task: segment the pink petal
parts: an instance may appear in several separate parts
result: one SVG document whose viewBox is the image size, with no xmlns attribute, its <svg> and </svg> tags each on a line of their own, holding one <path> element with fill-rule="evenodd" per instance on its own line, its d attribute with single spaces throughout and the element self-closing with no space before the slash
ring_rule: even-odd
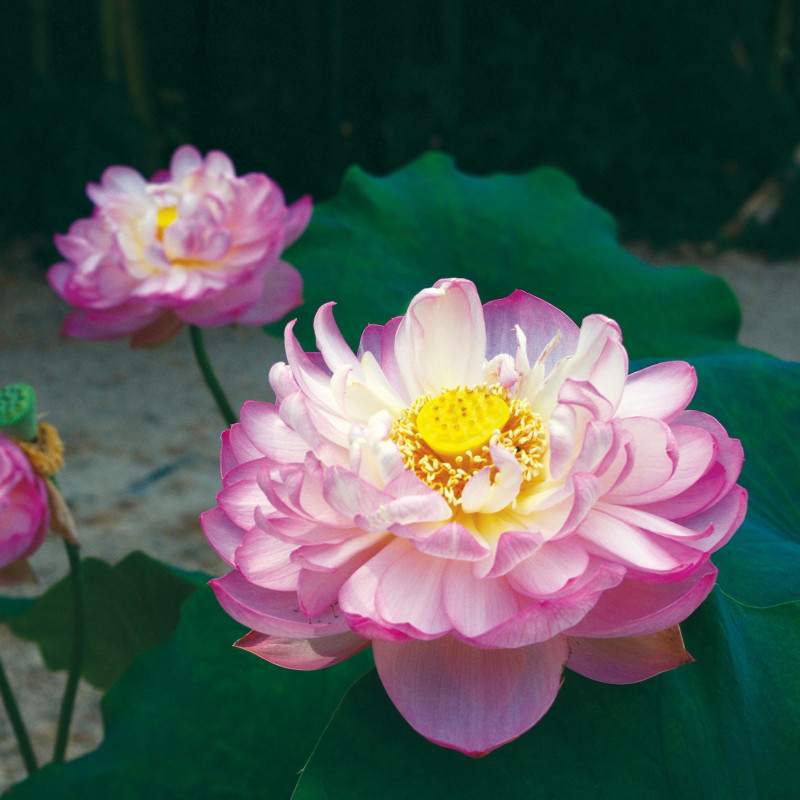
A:
<svg viewBox="0 0 800 800">
<path fill-rule="evenodd" d="M 508 576 L 510 585 L 516 590 L 530 597 L 540 597 L 553 594 L 561 590 L 572 580 L 583 574 L 589 565 L 589 557 L 584 547 L 574 537 L 543 544 L 534 554 L 515 565 Z"/>
<path fill-rule="evenodd" d="M 498 539 L 493 558 L 487 558 L 476 564 L 473 573 L 476 578 L 492 578 L 504 576 L 518 564 L 536 553 L 542 545 L 543 541 L 542 535 L 535 531 L 519 531 L 510 530 L 502 532 Z"/>
<path fill-rule="evenodd" d="M 360 362 L 344 339 L 333 317 L 332 309 L 335 303 L 329 302 L 320 307 L 314 318 L 314 329 L 316 336 L 316 342 L 318 349 L 332 373 L 343 366 L 349 366 L 359 374 L 361 367 Z"/>
<path fill-rule="evenodd" d="M 378 582 L 375 600 L 377 612 L 386 623 L 416 638 L 431 638 L 452 630 L 441 600 L 442 579 L 447 563 L 444 559 L 430 558 L 412 549 L 406 552 L 383 572 Z"/>
<path fill-rule="evenodd" d="M 209 582 L 222 608 L 239 623 L 260 632 L 280 637 L 299 638 L 316 638 L 345 632 L 349 628 L 343 615 L 334 616 L 333 609 L 311 620 L 303 615 L 294 592 L 279 592 L 258 587 L 250 583 L 238 572 L 230 572 Z"/>
<path fill-rule="evenodd" d="M 287 248 L 297 240 L 305 230 L 311 218 L 313 210 L 313 204 L 310 196 L 304 196 L 291 205 L 287 207 L 283 222 L 284 234 L 284 247 Z"/>
<path fill-rule="evenodd" d="M 338 603 L 340 589 L 355 571 L 372 558 L 385 546 L 387 537 L 372 534 L 362 537 L 354 537 L 357 543 L 351 546 L 347 540 L 340 545 L 335 545 L 322 548 L 303 547 L 295 552 L 297 563 L 307 566 L 312 563 L 308 551 L 314 549 L 327 552 L 317 552 L 315 561 L 322 563 L 321 567 L 301 570 L 297 586 L 298 599 L 304 612 L 310 617 L 323 613 L 328 607 Z M 325 555 L 331 557 L 326 561 Z"/>
<path fill-rule="evenodd" d="M 518 596 L 509 585 L 505 578 L 489 578 L 478 580 L 474 577 L 470 562 L 449 561 L 444 576 L 442 591 L 444 607 L 455 631 L 467 638 L 477 637 L 498 626 L 512 617 L 520 610 L 521 604 Z"/>
<path fill-rule="evenodd" d="M 217 554 L 231 567 L 235 567 L 235 550 L 241 544 L 245 531 L 230 520 L 221 508 L 217 507 L 204 512 L 200 516 L 201 525 L 207 539 Z"/>
<path fill-rule="evenodd" d="M 395 351 L 395 343 L 397 331 L 402 321 L 403 317 L 394 317 L 385 326 L 375 325 L 369 325 L 363 332 L 358 352 L 360 357 L 365 351 L 373 354 L 387 379 L 394 389 L 402 398 L 406 404 L 410 404 L 417 395 L 412 395 L 406 386 L 398 363 Z"/>
<path fill-rule="evenodd" d="M 266 533 L 260 527 L 253 527 L 245 536 L 235 555 L 236 566 L 246 580 L 256 585 L 276 591 L 287 592 L 296 590 L 300 567 L 289 558 L 297 546 L 286 543 Z"/>
<path fill-rule="evenodd" d="M 681 622 L 695 610 L 711 591 L 717 576 L 717 569 L 707 560 L 691 575 L 681 580 L 651 583 L 627 579 L 614 588 L 604 592 L 592 610 L 569 631 L 570 636 L 611 638 L 644 635 L 658 632 Z"/>
<path fill-rule="evenodd" d="M 624 575 L 624 569 L 618 565 L 594 563 L 584 573 L 569 581 L 563 590 L 543 599 L 534 599 L 519 595 L 520 610 L 496 627 L 470 639 L 455 632 L 457 637 L 478 647 L 497 648 L 516 648 L 546 641 L 578 624 L 592 609 L 605 591 L 619 585 Z"/>
<path fill-rule="evenodd" d="M 376 605 L 377 590 L 380 579 L 393 563 L 411 550 L 411 544 L 405 540 L 397 538 L 392 540 L 350 577 L 343 585 L 339 593 L 339 606 L 346 616 L 351 630 L 366 638 L 405 641 L 410 638 L 407 634 L 390 625 L 380 617 Z"/>
<path fill-rule="evenodd" d="M 617 417 L 634 417 L 638 416 L 655 418 L 668 422 L 674 419 L 688 404 L 695 392 L 697 381 L 695 370 L 689 364 L 679 361 L 657 363 L 628 376 L 620 403 L 617 410 Z"/>
<path fill-rule="evenodd" d="M 449 636 L 430 641 L 415 641 L 404 643 L 377 641 L 373 643 L 376 667 L 389 697 L 412 727 L 431 741 L 473 756 L 480 756 L 519 736 L 533 726 L 549 709 L 559 689 L 563 665 L 568 655 L 566 640 L 561 637 L 528 647 L 511 650 L 485 650 L 466 645 Z"/>
<path fill-rule="evenodd" d="M 693 539 L 691 545 L 705 552 L 714 552 L 727 542 L 744 520 L 747 509 L 747 492 L 743 487 L 735 486 L 726 496 L 712 507 L 694 516 L 682 520 L 681 524 L 692 530 L 707 533 L 702 539 Z"/>
<path fill-rule="evenodd" d="M 443 525 L 432 523 L 426 525 L 404 526 L 395 525 L 389 530 L 399 536 L 407 536 L 419 552 L 440 558 L 461 561 L 478 561 L 485 558 L 491 551 L 487 542 L 479 534 L 475 534 L 457 522 L 449 522 Z"/>
<path fill-rule="evenodd" d="M 266 455 L 278 463 L 295 462 L 303 462 L 309 447 L 301 437 L 281 420 L 276 405 L 252 401 L 246 401 L 242 407 L 240 417 L 241 428 L 260 454 Z"/>
<path fill-rule="evenodd" d="M 482 381 L 486 344 L 482 307 L 474 283 L 461 279 L 439 280 L 433 288 L 423 290 L 414 297 L 398 328 L 395 343 L 395 353 L 405 385 L 412 396 L 420 396 L 430 392 L 435 394 L 447 387 L 451 388 L 461 385 L 474 386 Z"/>
<path fill-rule="evenodd" d="M 192 172 L 203 167 L 204 163 L 202 156 L 197 149 L 190 145 L 184 145 L 175 150 L 171 158 L 170 165 L 170 171 L 172 179 L 177 182 L 181 182 Z"/>
<path fill-rule="evenodd" d="M 606 556 L 615 561 L 655 573 L 669 573 L 681 569 L 683 565 L 668 552 L 659 546 L 652 537 L 611 515 L 595 508 L 589 513 L 576 532 L 582 539 L 587 550 Z"/>
<path fill-rule="evenodd" d="M 694 661 L 685 649 L 680 629 L 677 624 L 669 628 L 655 633 L 631 637 L 594 639 L 569 636 L 570 655 L 566 667 L 590 679 L 612 684 L 627 684 L 641 681 L 663 672 Z"/>
<path fill-rule="evenodd" d="M 262 325 L 279 320 L 295 308 L 302 304 L 303 281 L 298 271 L 293 266 L 280 259 L 263 278 L 261 282 L 262 290 L 258 300 L 248 306 L 235 317 L 236 321 L 245 324 Z"/>
<path fill-rule="evenodd" d="M 324 668 L 341 662 L 357 654 L 369 646 L 370 642 L 349 631 L 331 636 L 311 639 L 294 639 L 270 636 L 251 631 L 235 643 L 235 647 L 248 651 L 271 663 L 281 667 L 297 670 L 314 670 Z"/>
<path fill-rule="evenodd" d="M 161 315 L 161 309 L 138 304 L 104 310 L 93 310 L 77 308 L 70 312 L 62 327 L 61 335 L 96 340 L 104 340 L 124 337 L 151 324 Z"/>
<path fill-rule="evenodd" d="M 648 489 L 644 480 L 636 481 L 633 477 L 617 484 L 607 498 L 627 496 L 623 502 L 638 505 L 672 499 L 698 483 L 715 463 L 718 448 L 714 439 L 710 434 L 696 427 L 673 424 L 670 428 L 671 436 L 671 459 L 675 459 L 674 473 L 659 486 L 651 479 L 653 486 Z M 636 441 L 634 448 L 634 475 L 641 473 L 640 459 L 650 457 L 642 447 L 642 437 L 635 433 Z M 635 419 L 629 419 L 624 422 L 629 425 Z M 646 447 L 651 448 L 654 442 L 651 440 Z M 653 452 L 652 457 L 656 461 L 657 457 Z M 670 518 L 677 515 L 669 513 Z"/>
<path fill-rule="evenodd" d="M 515 326 L 519 326 L 526 336 L 528 361 L 533 365 L 555 336 L 560 334 L 560 339 L 548 357 L 552 367 L 558 360 L 575 352 L 579 336 L 579 328 L 566 314 L 550 304 L 521 290 L 517 290 L 507 297 L 487 302 L 484 306 L 487 344 L 486 349 L 487 361 L 502 352 L 514 356 L 517 349 L 517 338 Z"/>
<path fill-rule="evenodd" d="M 621 421 L 621 426 L 632 438 L 631 451 L 634 463 L 631 471 L 613 487 L 612 491 L 604 498 L 613 503 L 617 497 L 622 499 L 618 502 L 631 503 L 631 498 L 646 497 L 650 494 L 658 500 L 657 491 L 669 481 L 675 472 L 678 459 L 678 446 L 669 427 L 659 420 L 640 417 L 635 417 Z"/>
</svg>

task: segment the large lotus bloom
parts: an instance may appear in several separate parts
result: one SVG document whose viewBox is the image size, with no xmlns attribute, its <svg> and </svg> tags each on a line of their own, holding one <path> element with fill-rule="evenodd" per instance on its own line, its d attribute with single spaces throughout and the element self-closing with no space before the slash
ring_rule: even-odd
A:
<svg viewBox="0 0 800 800">
<path fill-rule="evenodd" d="M 311 200 L 306 197 L 287 208 L 280 188 L 263 173 L 237 177 L 231 160 L 222 152 L 211 151 L 204 159 L 192 146 L 183 146 L 173 154 L 169 172 L 160 173 L 149 183 L 132 168 L 117 166 L 106 169 L 99 184 L 88 184 L 87 193 L 96 206 L 92 218 L 75 221 L 66 235 L 55 237 L 56 246 L 67 261 L 52 266 L 47 277 L 56 293 L 75 307 L 64 324 L 63 334 L 90 339 L 109 339 L 133 335 L 132 345 L 149 344 L 167 340 L 186 322 L 209 328 L 235 322 L 258 325 L 277 320 L 301 302 L 302 280 L 295 269 L 280 259 L 282 251 L 300 236 L 311 216 Z"/>
<path fill-rule="evenodd" d="M 49 522 L 48 492 L 44 480 L 35 474 L 26 454 L 12 440 L 0 435 L 0 585 L 18 582 L 29 574 L 26 559 L 38 549 L 45 538 Z"/>
<path fill-rule="evenodd" d="M 347 347 L 334 322 L 330 303 L 319 310 L 314 324 L 320 353 L 304 354 L 289 325 L 285 337 L 288 363 L 275 364 L 270 375 L 277 403 L 246 402 L 240 422 L 223 435 L 219 505 L 203 515 L 206 536 L 233 570 L 212 582 L 221 605 L 251 631 L 238 644 L 275 664 L 309 670 L 344 660 L 371 643 L 378 673 L 393 703 L 416 730 L 435 742 L 478 756 L 518 736 L 538 721 L 556 697 L 565 666 L 593 679 L 614 683 L 635 682 L 689 661 L 677 625 L 705 599 L 717 576 L 708 556 L 731 536 L 745 514 L 746 494 L 736 483 L 743 460 L 741 448 L 713 417 L 686 409 L 696 386 L 695 370 L 684 362 L 661 363 L 630 375 L 618 325 L 602 315 L 587 316 L 580 328 L 554 306 L 520 291 L 482 307 L 473 283 L 449 278 L 417 294 L 404 317 L 365 329 L 357 356 Z"/>
</svg>

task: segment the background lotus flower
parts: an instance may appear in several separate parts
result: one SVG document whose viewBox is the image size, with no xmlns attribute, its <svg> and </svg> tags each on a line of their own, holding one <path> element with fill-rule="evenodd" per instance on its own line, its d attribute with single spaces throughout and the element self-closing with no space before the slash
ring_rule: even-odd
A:
<svg viewBox="0 0 800 800">
<path fill-rule="evenodd" d="M 630 375 L 618 325 L 604 316 L 587 316 L 580 328 L 555 307 L 522 291 L 482 306 L 471 282 L 449 278 L 417 294 L 404 317 L 365 329 L 357 357 L 347 346 L 333 321 L 332 304 L 321 307 L 314 322 L 320 354 L 304 354 L 289 325 L 286 330 L 287 364 L 275 364 L 270 375 L 277 403 L 245 403 L 240 422 L 223 435 L 219 505 L 202 516 L 209 542 L 234 570 L 211 583 L 224 610 L 253 630 L 237 644 L 276 664 L 297 669 L 316 669 L 347 658 L 372 643 L 376 667 L 391 700 L 414 728 L 432 741 L 478 756 L 522 734 L 542 717 L 557 695 L 564 665 L 597 681 L 634 682 L 690 661 L 677 627 L 711 591 L 717 573 L 708 555 L 727 541 L 745 516 L 746 492 L 736 484 L 743 460 L 741 446 L 710 416 L 686 409 L 697 385 L 694 370 L 683 361 L 657 364 Z"/>
<path fill-rule="evenodd" d="M 31 574 L 26 559 L 39 548 L 45 537 L 49 522 L 48 492 L 44 480 L 35 474 L 25 453 L 10 439 L 0 435 L 0 586 L 22 581 Z"/>
<path fill-rule="evenodd" d="M 305 197 L 287 208 L 280 188 L 263 173 L 237 177 L 232 162 L 223 152 L 211 151 L 205 158 L 192 146 L 183 146 L 174 153 L 169 169 L 148 182 L 137 171 L 120 165 L 106 169 L 99 184 L 88 184 L 87 193 L 96 206 L 92 218 L 75 221 L 66 235 L 56 236 L 55 243 L 66 260 L 51 267 L 47 277 L 53 289 L 74 308 L 61 331 L 66 335 L 92 339 L 118 338 L 132 335 L 132 345 L 152 344 L 172 337 L 185 322 L 208 328 L 235 322 L 260 325 L 280 318 L 301 302 L 302 280 L 295 269 L 279 258 L 283 250 L 300 236 L 311 216 L 311 198 Z"/>
</svg>

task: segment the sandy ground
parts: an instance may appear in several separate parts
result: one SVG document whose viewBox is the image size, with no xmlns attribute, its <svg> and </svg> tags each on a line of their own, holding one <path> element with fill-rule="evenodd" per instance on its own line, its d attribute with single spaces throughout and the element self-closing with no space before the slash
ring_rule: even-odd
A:
<svg viewBox="0 0 800 800">
<path fill-rule="evenodd" d="M 21 277 L 20 270 L 5 268 L 0 260 L 0 385 L 23 379 L 37 390 L 40 412 L 57 427 L 67 447 L 67 466 L 58 478 L 78 524 L 83 553 L 115 562 L 134 549 L 185 568 L 221 573 L 222 565 L 203 539 L 197 516 L 212 505 L 219 486 L 218 457 L 221 419 L 198 374 L 186 334 L 155 350 L 133 350 L 124 342 L 90 342 L 59 338 L 58 331 L 67 309 L 43 282 Z M 633 246 L 636 253 L 653 264 L 692 262 L 727 279 L 743 305 L 742 343 L 800 362 L 800 262 L 766 264 L 749 254 L 731 252 L 703 259 L 651 253 Z M 235 408 L 247 399 L 272 399 L 267 378 L 269 364 L 282 358 L 282 343 L 255 329 L 232 328 L 205 332 L 209 353 Z M 37 648 L 16 640 L 0 627 L 0 653 L 20 702 L 40 760 L 48 761 L 64 676 L 50 674 L 42 667 Z M 78 699 L 70 759 L 96 747 L 102 735 L 97 692 L 82 685 Z M 50 539 L 32 561 L 41 582 L 27 591 L 36 594 L 66 573 L 66 559 L 60 542 Z M 25 775 L 4 712 L 0 709 L 0 792 Z"/>
</svg>

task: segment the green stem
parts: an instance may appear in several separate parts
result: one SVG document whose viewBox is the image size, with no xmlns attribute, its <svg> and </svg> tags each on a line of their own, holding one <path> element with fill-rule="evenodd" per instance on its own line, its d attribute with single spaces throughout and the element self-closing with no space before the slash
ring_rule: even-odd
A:
<svg viewBox="0 0 800 800">
<path fill-rule="evenodd" d="M 30 775 L 38 769 L 37 761 L 21 715 L 12 690 L 1 662 L 0 663 L 0 693 L 18 743 L 19 750 L 23 759 L 27 772 Z"/>
<path fill-rule="evenodd" d="M 194 325 L 189 325 L 189 331 L 194 354 L 205 382 L 212 395 L 225 422 L 229 427 L 237 422 L 238 418 L 230 404 L 212 368 L 205 346 L 201 329 Z"/>
<path fill-rule="evenodd" d="M 53 762 L 64 762 L 75 700 L 81 672 L 84 651 L 85 631 L 85 613 L 83 585 L 80 554 L 77 547 L 68 541 L 64 540 L 70 567 L 74 609 L 74 618 L 72 652 L 59 718 L 53 755 Z"/>
</svg>

